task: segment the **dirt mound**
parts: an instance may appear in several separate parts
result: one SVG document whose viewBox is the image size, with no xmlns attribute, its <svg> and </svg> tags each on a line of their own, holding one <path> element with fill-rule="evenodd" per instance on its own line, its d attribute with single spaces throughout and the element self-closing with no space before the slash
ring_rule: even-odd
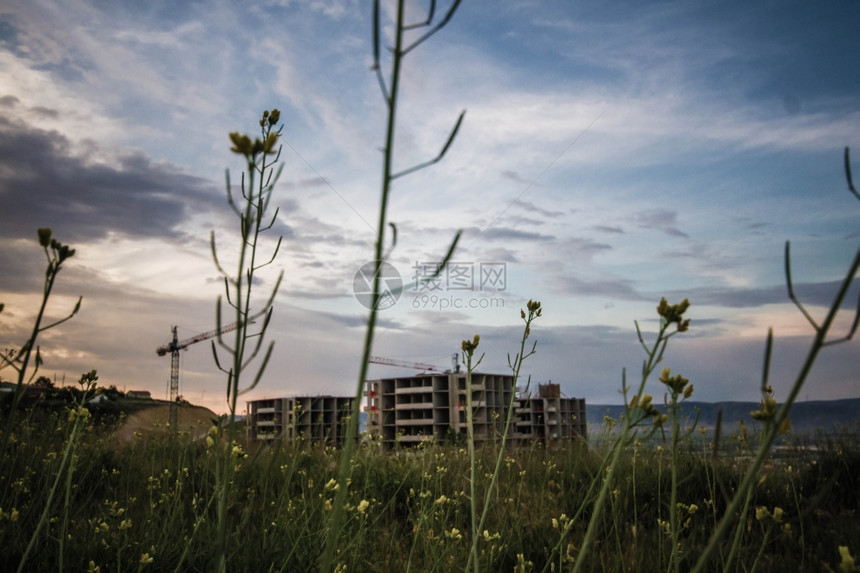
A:
<svg viewBox="0 0 860 573">
<path fill-rule="evenodd" d="M 167 433 L 170 414 L 170 404 L 166 405 L 157 405 L 129 414 L 123 424 L 117 431 L 116 437 L 118 444 L 123 445 L 129 444 L 134 440 L 135 434 L 142 436 L 151 436 L 157 434 Z M 192 436 L 203 438 L 212 425 L 212 418 L 216 416 L 212 411 L 204 407 L 188 405 L 179 405 L 177 414 L 178 424 L 178 430 L 182 432 L 190 432 Z"/>
</svg>

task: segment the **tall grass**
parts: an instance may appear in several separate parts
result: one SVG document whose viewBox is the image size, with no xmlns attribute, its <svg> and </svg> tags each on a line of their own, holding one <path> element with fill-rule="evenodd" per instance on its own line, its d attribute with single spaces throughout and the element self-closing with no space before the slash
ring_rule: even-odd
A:
<svg viewBox="0 0 860 573">
<path fill-rule="evenodd" d="M 356 384 L 351 418 L 347 426 L 346 438 L 336 480 L 338 488 L 334 502 L 332 516 L 327 529 L 325 549 L 320 562 L 320 571 L 330 571 L 335 565 L 339 544 L 343 531 L 347 482 L 353 451 L 353 444 L 358 434 L 360 407 L 371 354 L 382 293 L 381 284 L 381 269 L 397 243 L 397 226 L 390 221 L 388 211 L 389 199 L 395 180 L 436 163 L 443 158 L 457 134 L 465 113 L 461 113 L 439 154 L 433 159 L 400 171 L 394 170 L 395 140 L 402 68 L 405 57 L 444 27 L 452 17 L 460 4 L 460 0 L 455 0 L 442 18 L 435 23 L 435 1 L 431 1 L 426 20 L 410 23 L 405 20 L 405 0 L 397 0 L 393 37 L 393 43 L 390 47 L 390 77 L 386 80 L 382 70 L 382 26 L 379 0 L 373 0 L 373 69 L 376 75 L 387 111 L 383 152 L 380 200 L 373 262 L 374 268 L 370 305 L 363 345 L 361 363 Z M 455 250 L 460 236 L 458 231 L 436 273 L 441 273 Z M 406 35 L 410 34 L 419 34 L 411 39 Z M 434 276 L 424 280 L 433 280 Z"/>
<path fill-rule="evenodd" d="M 278 127 L 280 110 L 264 111 L 259 121 L 260 137 L 254 138 L 235 132 L 231 133 L 232 151 L 245 159 L 247 165 L 239 186 L 239 198 L 235 198 L 228 170 L 226 178 L 227 202 L 239 222 L 239 244 L 235 260 L 236 270 L 233 275 L 223 267 L 216 245 L 215 231 L 211 232 L 211 251 L 216 266 L 224 280 L 224 299 L 218 298 L 216 309 L 216 328 L 218 333 L 211 346 L 217 367 L 226 375 L 226 401 L 228 408 L 225 433 L 221 425 L 215 425 L 210 432 L 210 447 L 215 447 L 216 482 L 213 494 L 217 515 L 216 571 L 228 571 L 228 557 L 235 520 L 229 511 L 228 502 L 238 461 L 245 454 L 238 443 L 235 420 L 239 395 L 252 389 L 259 383 L 273 351 L 274 341 L 268 343 L 258 363 L 254 363 L 263 348 L 268 326 L 272 316 L 274 299 L 279 289 L 283 274 L 281 269 L 268 296 L 261 304 L 254 299 L 254 283 L 261 270 L 275 261 L 281 242 L 280 236 L 270 255 L 265 256 L 262 251 L 262 235 L 274 225 L 279 210 L 270 213 L 271 197 L 283 167 L 279 162 L 281 148 L 279 142 L 282 127 Z M 227 330 L 222 321 L 222 308 L 226 300 L 227 313 L 232 313 L 234 318 L 233 340 L 228 342 L 222 332 Z M 243 375 L 253 367 L 256 371 L 251 382 Z M 259 318 L 263 323 L 254 331 L 251 326 Z M 227 360 L 219 357 L 223 352 Z"/>
<path fill-rule="evenodd" d="M 477 508 L 488 507 L 483 527 L 477 533 L 477 556 L 483 571 L 510 571 L 520 563 L 535 570 L 569 571 L 577 561 L 583 571 L 665 571 L 669 563 L 665 550 L 669 537 L 657 520 L 665 520 L 671 461 L 653 445 L 630 443 L 619 455 L 612 489 L 587 555 L 583 551 L 594 494 L 590 484 L 605 471 L 606 448 L 569 440 L 555 445 L 534 444 L 506 451 L 492 492 L 489 487 L 498 454 L 497 447 L 478 444 L 472 458 L 466 448 L 449 445 L 427 445 L 413 450 L 382 452 L 372 443 L 359 445 L 351 462 L 338 564 L 349 571 L 464 571 L 475 542 L 471 527 L 470 470 L 474 462 Z M 190 433 L 142 435 L 127 447 L 117 448 L 111 437 L 113 428 L 95 417 L 79 428 L 77 460 L 68 497 L 63 486 L 24 570 L 82 570 L 91 561 L 103 571 L 172 571 L 182 561 L 182 571 L 210 571 L 216 549 L 217 522 L 210 499 L 217 480 L 213 450 Z M 758 559 L 758 570 L 815 570 L 839 565 L 838 546 L 851 546 L 860 534 L 860 449 L 845 436 L 821 436 L 819 453 L 799 448 L 769 468 L 753 495 L 752 507 L 783 508 L 781 524 L 766 516 L 747 516 L 732 569 L 714 562 L 709 570 L 749 570 Z M 228 552 L 230 570 L 263 571 L 316 571 L 333 500 L 339 450 L 309 442 L 246 445 L 248 456 L 238 459 L 227 506 L 235 525 Z M 4 488 L 0 517 L 0 570 L 15 570 L 41 518 L 66 439 L 74 423 L 64 415 L 35 408 L 22 426 L 0 467 Z M 698 555 L 706 546 L 714 528 L 714 516 L 724 513 L 728 499 L 710 492 L 715 478 L 726 492 L 736 491 L 748 467 L 738 461 L 745 450 L 731 443 L 736 436 L 725 436 L 726 445 L 715 460 L 691 437 L 681 442 L 676 464 L 681 475 L 677 495 L 684 503 L 700 507 L 680 533 L 684 555 Z M 562 547 L 556 549 L 562 529 L 567 529 Z"/>
</svg>

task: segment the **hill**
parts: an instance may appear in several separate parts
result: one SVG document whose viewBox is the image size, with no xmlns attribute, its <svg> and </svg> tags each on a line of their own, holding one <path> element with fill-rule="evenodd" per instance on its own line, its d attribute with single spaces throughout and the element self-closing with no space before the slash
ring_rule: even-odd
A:
<svg viewBox="0 0 860 573">
<path fill-rule="evenodd" d="M 793 435 L 811 435 L 818 431 L 832 432 L 845 429 L 856 432 L 860 427 L 860 398 L 827 401 L 811 401 L 797 402 L 793 405 L 790 416 Z M 715 427 L 719 411 L 722 410 L 722 427 L 724 432 L 733 432 L 737 430 L 742 419 L 749 429 L 753 429 L 750 413 L 760 408 L 760 404 L 756 402 L 725 401 L 713 403 L 689 401 L 682 404 L 681 411 L 683 417 L 691 421 L 695 418 L 697 411 L 699 416 L 699 424 L 711 430 Z M 624 405 L 591 405 L 586 407 L 590 431 L 596 430 L 603 422 L 603 418 L 607 415 L 616 419 L 624 412 Z M 659 409 L 663 409 L 662 405 L 658 404 Z"/>
<path fill-rule="evenodd" d="M 123 424 L 117 431 L 116 439 L 119 444 L 126 445 L 133 441 L 135 434 L 143 436 L 151 436 L 166 432 L 170 414 L 170 404 L 158 401 L 135 401 L 134 411 L 128 414 Z M 185 404 L 178 406 L 177 418 L 179 431 L 190 431 L 192 436 L 204 437 L 212 424 L 212 418 L 217 417 L 211 410 L 203 407 Z M 141 407 L 141 403 L 150 405 L 150 407 Z"/>
</svg>

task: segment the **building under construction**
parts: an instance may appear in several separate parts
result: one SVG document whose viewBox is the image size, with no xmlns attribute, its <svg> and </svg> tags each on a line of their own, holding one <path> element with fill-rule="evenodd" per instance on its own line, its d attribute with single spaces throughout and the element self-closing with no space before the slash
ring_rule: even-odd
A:
<svg viewBox="0 0 860 573">
<path fill-rule="evenodd" d="M 538 384 L 538 392 L 536 396 L 519 397 L 515 412 L 517 421 L 516 428 L 516 435 L 518 439 L 526 441 L 530 440 L 549 441 L 558 439 L 578 437 L 587 438 L 586 404 L 584 399 L 566 397 L 561 395 L 559 384 Z"/>
<path fill-rule="evenodd" d="M 383 446 L 390 447 L 396 444 L 410 445 L 429 440 L 441 442 L 466 433 L 468 400 L 467 392 L 471 393 L 474 435 L 476 440 L 481 441 L 502 436 L 508 408 L 515 390 L 512 375 L 473 374 L 471 389 L 466 389 L 466 374 L 454 372 L 391 378 L 368 381 L 365 393 L 367 400 L 367 428 L 370 433 L 380 435 Z"/>
<path fill-rule="evenodd" d="M 562 397 L 559 384 L 539 385 L 537 395 L 532 395 L 518 390 L 511 375 L 473 373 L 469 390 L 465 373 L 461 372 L 456 355 L 452 355 L 452 370 L 442 371 L 433 365 L 371 356 L 370 362 L 423 370 L 419 375 L 385 378 L 366 381 L 365 394 L 366 432 L 378 437 L 385 448 L 414 445 L 427 441 L 439 443 L 463 440 L 467 434 L 467 411 L 471 404 L 473 430 L 476 441 L 498 440 L 503 435 L 510 405 L 514 407 L 510 437 L 515 442 L 548 441 L 587 436 L 585 399 Z M 247 434 L 249 438 L 264 440 L 304 438 L 340 445 L 346 434 L 346 417 L 350 414 L 354 397 L 305 396 L 258 400 L 247 403 Z"/>
<path fill-rule="evenodd" d="M 316 396 L 295 396 L 251 401 L 247 402 L 246 433 L 249 438 L 263 440 L 285 439 L 289 440 L 301 438 L 316 442 L 322 442 L 340 446 L 345 438 L 347 430 L 347 418 L 351 413 L 355 397 Z"/>
<path fill-rule="evenodd" d="M 366 394 L 367 432 L 379 435 L 384 446 L 388 448 L 398 445 L 409 446 L 428 440 L 438 443 L 457 439 L 467 433 L 467 386 L 465 373 L 447 372 L 367 381 Z M 511 438 L 516 442 L 548 441 L 566 438 L 587 436 L 585 400 L 561 396 L 559 384 L 540 385 L 536 396 L 521 394 L 511 396 L 516 390 L 512 376 L 473 373 L 470 391 L 473 416 L 473 431 L 476 442 L 501 438 L 507 418 L 509 405 L 514 404 Z"/>
</svg>

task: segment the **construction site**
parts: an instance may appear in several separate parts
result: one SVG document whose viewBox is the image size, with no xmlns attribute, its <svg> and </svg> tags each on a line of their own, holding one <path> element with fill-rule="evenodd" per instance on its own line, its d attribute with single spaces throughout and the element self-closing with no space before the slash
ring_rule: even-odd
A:
<svg viewBox="0 0 860 573">
<path fill-rule="evenodd" d="M 470 388 L 466 377 L 454 360 L 453 369 L 442 371 L 433 365 L 372 357 L 371 362 L 421 370 L 421 374 L 368 380 L 365 386 L 363 411 L 366 417 L 365 431 L 380 441 L 385 449 L 413 446 L 428 441 L 436 443 L 455 442 L 467 436 L 468 410 L 471 405 L 473 436 L 477 442 L 501 439 L 510 414 L 511 430 L 508 435 L 514 444 L 552 441 L 587 437 L 585 399 L 562 396 L 559 384 L 539 384 L 536 394 L 517 387 L 511 375 L 472 372 Z M 354 397 L 324 396 L 294 396 L 248 401 L 247 406 L 246 429 L 248 438 L 260 440 L 293 439 L 299 437 L 340 446 L 346 434 L 346 419 L 351 413 Z"/>
</svg>

